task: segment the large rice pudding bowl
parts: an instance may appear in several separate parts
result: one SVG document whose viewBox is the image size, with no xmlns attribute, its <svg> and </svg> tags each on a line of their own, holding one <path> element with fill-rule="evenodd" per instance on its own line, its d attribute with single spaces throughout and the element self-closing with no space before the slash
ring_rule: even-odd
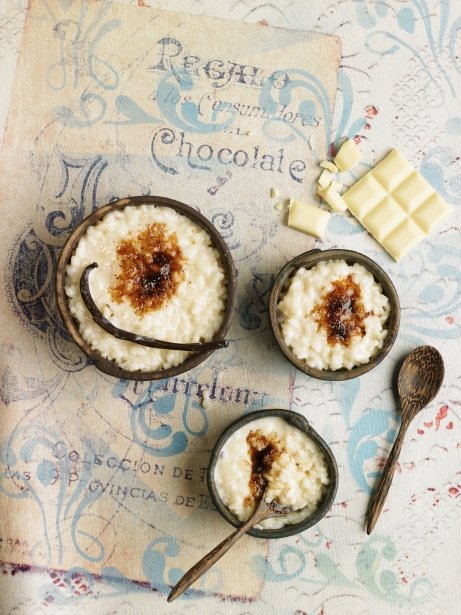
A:
<svg viewBox="0 0 461 615">
<path fill-rule="evenodd" d="M 80 334 L 93 349 L 122 368 L 131 371 L 157 371 L 182 364 L 191 352 L 151 348 L 115 338 L 96 324 L 82 300 L 79 286 L 82 273 L 87 265 L 95 262 L 99 265 L 90 275 L 90 290 L 97 307 L 110 322 L 120 329 L 141 335 L 171 342 L 192 343 L 210 341 L 222 323 L 227 300 L 227 281 L 218 250 L 214 247 L 210 235 L 186 216 L 169 207 L 143 204 L 110 212 L 88 229 L 78 242 L 67 269 L 65 289 L 71 314 L 78 321 Z"/>
<path fill-rule="evenodd" d="M 245 424 L 230 436 L 221 449 L 214 470 L 214 479 L 219 496 L 227 508 L 241 521 L 245 520 L 249 517 L 266 488 L 265 499 L 268 503 L 274 500 L 284 506 L 291 506 L 294 511 L 282 517 L 272 517 L 261 522 L 254 527 L 265 529 L 278 529 L 285 526 L 299 523 L 314 514 L 323 499 L 330 481 L 324 456 L 315 442 L 304 433 L 280 417 L 268 416 Z"/>
<path fill-rule="evenodd" d="M 349 369 L 368 362 L 382 348 L 388 332 L 386 326 L 390 311 L 389 299 L 383 294 L 381 285 L 376 282 L 371 272 L 358 263 L 350 265 L 343 260 L 324 260 L 308 269 L 300 267 L 290 279 L 288 288 L 284 292 L 277 308 L 277 318 L 284 341 L 296 357 L 306 363 L 309 367 L 320 370 L 330 370 Z"/>
</svg>

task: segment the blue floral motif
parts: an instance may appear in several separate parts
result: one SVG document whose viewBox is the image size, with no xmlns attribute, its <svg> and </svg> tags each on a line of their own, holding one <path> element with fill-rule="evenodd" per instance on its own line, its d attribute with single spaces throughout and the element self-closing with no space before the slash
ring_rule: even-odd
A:
<svg viewBox="0 0 461 615">
<path fill-rule="evenodd" d="M 61 184 L 57 189 L 55 195 L 61 207 L 47 215 L 45 222 L 46 231 L 40 233 L 42 239 L 55 243 L 57 238 L 62 241 L 60 236 L 69 233 L 84 218 L 97 209 L 97 194 L 99 182 L 101 177 L 108 167 L 108 162 L 99 155 L 93 158 L 75 158 L 60 153 L 59 160 L 61 167 Z M 67 207 L 62 208 L 62 198 L 68 197 Z"/>
<path fill-rule="evenodd" d="M 397 21 L 400 28 L 411 34 L 414 32 L 416 19 L 413 11 L 410 7 L 406 7 L 399 10 L 397 14 Z"/>
<path fill-rule="evenodd" d="M 398 605 L 409 604 L 416 604 L 424 602 L 429 598 L 432 592 L 432 584 L 430 580 L 424 577 L 417 578 L 408 585 L 408 594 L 397 591 L 401 585 L 395 572 L 385 567 L 397 558 L 397 550 L 395 544 L 389 536 L 373 536 L 365 542 L 356 560 L 356 566 L 359 577 L 369 591 L 376 596 L 392 604 Z"/>
<path fill-rule="evenodd" d="M 126 95 L 118 95 L 115 100 L 115 107 L 118 112 L 123 115 L 127 119 L 115 120 L 105 120 L 104 124 L 131 125 L 148 123 L 160 123 L 161 120 L 142 109 L 132 98 Z"/>
<path fill-rule="evenodd" d="M 53 26 L 53 34 L 60 42 L 60 59 L 56 63 L 51 65 L 47 74 L 47 82 L 50 89 L 57 91 L 64 89 L 71 80 L 74 90 L 78 85 L 82 74 L 89 74 L 97 87 L 107 90 L 114 90 L 119 85 L 119 76 L 117 71 L 106 61 L 97 55 L 97 48 L 101 40 L 109 33 L 119 28 L 121 22 L 117 20 L 109 20 L 100 25 L 101 21 L 110 9 L 112 4 L 111 0 L 102 0 L 92 20 L 87 21 L 88 5 L 82 4 L 77 20 L 65 19 L 59 21 L 49 6 L 44 7 L 48 10 Z"/>
<path fill-rule="evenodd" d="M 352 82 L 345 69 L 340 68 L 338 72 L 338 90 L 335 105 L 335 113 L 340 112 L 339 122 L 332 141 L 334 151 L 338 151 L 341 144 L 345 137 L 352 139 L 366 126 L 367 122 L 365 117 L 352 118 L 353 99 L 354 101 Z M 361 232 L 361 227 L 357 231 L 357 225 L 351 225 L 345 217 L 335 216 L 329 226 L 336 225 L 334 232 L 350 234 Z M 352 171 L 348 171 L 350 176 L 355 177 Z M 362 167 L 367 165 L 361 163 Z M 337 227 L 341 224 L 341 228 Z"/>
<path fill-rule="evenodd" d="M 341 103 L 341 114 L 337 130 L 336 131 L 335 144 L 336 148 L 339 148 L 339 139 L 342 138 L 346 131 L 346 126 L 352 110 L 353 100 L 353 90 L 351 81 L 345 70 L 341 69 L 338 72 L 338 88 L 341 95 L 340 99 L 337 99 L 336 104 L 336 108 Z"/>
<path fill-rule="evenodd" d="M 72 108 L 65 106 L 58 106 L 53 111 L 54 119 L 69 128 L 80 129 L 89 127 L 100 121 L 105 115 L 107 108 L 107 104 L 102 96 L 92 92 L 85 92 L 80 96 L 78 101 L 79 109 L 79 116 Z"/>
<path fill-rule="evenodd" d="M 144 574 L 155 589 L 165 594 L 169 594 L 171 590 L 171 586 L 175 585 L 185 573 L 183 569 L 175 567 L 170 567 L 168 561 L 173 560 L 180 554 L 180 544 L 178 540 L 171 536 L 167 535 L 156 539 L 148 544 L 144 552 L 142 561 Z M 183 599 L 199 598 L 203 597 L 204 591 L 200 588 L 206 586 L 206 592 L 217 592 L 221 589 L 223 582 L 223 578 L 222 571 L 214 565 L 213 570 L 203 576 L 201 580 L 192 588 L 183 594 Z M 217 578 L 211 585 L 209 583 L 210 577 Z"/>
<path fill-rule="evenodd" d="M 143 559 L 143 571 L 146 577 L 155 589 L 164 593 L 169 593 L 170 589 L 170 585 L 176 584 L 184 573 L 186 571 L 176 568 L 168 570 L 168 575 L 166 579 L 164 578 L 167 570 L 167 558 L 176 558 L 180 550 L 179 541 L 171 536 L 165 536 L 154 540 L 148 544 L 144 552 Z M 156 547 L 162 547 L 161 549 Z"/>
<path fill-rule="evenodd" d="M 90 22 L 87 18 L 88 5 L 83 4 L 77 20 L 65 19 L 57 21 L 51 11 L 51 16 L 53 24 L 53 33 L 59 42 L 59 60 L 49 67 L 46 78 L 48 87 L 54 91 L 60 91 L 70 85 L 74 90 L 79 87 L 82 76 L 89 76 L 95 88 L 104 91 L 114 90 L 119 86 L 120 76 L 118 72 L 109 62 L 98 55 L 98 47 L 102 39 L 119 28 L 120 20 L 111 20 L 101 23 L 112 4 L 110 0 L 102 0 L 95 15 Z M 103 97 L 93 91 L 86 90 L 79 98 L 79 116 L 72 108 L 64 106 L 54 109 L 54 118 L 66 126 L 73 128 L 82 128 L 90 126 L 101 120 L 105 114 L 107 105 Z"/>
<path fill-rule="evenodd" d="M 212 122 L 208 123 L 200 120 L 200 113 L 198 105 L 187 98 L 187 93 L 193 91 L 194 85 L 192 76 L 186 71 L 168 71 L 159 84 L 156 99 L 158 107 L 164 118 L 170 121 L 177 128 L 193 133 L 200 133 L 204 134 L 211 133 L 220 132 L 231 126 L 234 120 L 234 116 L 229 117 L 226 121 L 219 123 Z M 173 105 L 171 101 L 177 101 Z"/>
<path fill-rule="evenodd" d="M 458 39 L 461 29 L 461 17 L 458 17 L 453 23 L 450 30 L 449 37 L 449 52 L 451 60 L 456 71 L 461 75 L 461 63 L 458 51 L 457 52 Z M 445 3 L 442 4 L 445 5 Z"/>
<path fill-rule="evenodd" d="M 56 252 L 52 246 L 48 246 L 40 240 L 33 229 L 28 229 L 21 237 L 17 238 L 13 253 L 11 257 L 12 265 L 11 277 L 7 286 L 7 295 L 16 311 L 41 334 L 45 334 L 50 324 L 56 325 L 57 319 L 49 308 L 54 304 L 53 271 L 55 267 L 57 258 Z"/>
<path fill-rule="evenodd" d="M 266 580 L 264 581 L 281 583 L 293 580 L 295 578 L 299 577 L 301 573 L 305 570 L 307 563 L 306 556 L 300 548 L 287 545 L 283 545 L 279 551 L 277 562 L 280 568 L 278 572 L 268 559 L 258 555 L 251 557 L 251 567 L 258 576 Z"/>
<path fill-rule="evenodd" d="M 349 464 L 353 477 L 361 489 L 367 493 L 371 493 L 374 480 L 380 472 L 371 472 L 365 473 L 363 467 L 365 462 L 376 457 L 378 450 L 378 443 L 372 438 L 383 437 L 390 443 L 394 441 L 396 433 L 392 425 L 391 413 L 384 410 L 367 409 L 364 413 L 353 427 L 349 436 L 348 447 L 348 452 Z"/>
<path fill-rule="evenodd" d="M 370 29 L 376 26 L 377 18 L 381 18 L 387 16 L 388 8 L 383 2 L 369 3 L 365 1 L 360 2 L 354 2 L 355 6 L 357 19 L 357 24 L 366 29 Z"/>
<path fill-rule="evenodd" d="M 345 424 L 348 430 L 350 427 L 350 418 L 354 404 L 360 390 L 360 379 L 356 378 L 349 381 L 341 382 L 337 383 L 338 398 L 342 401 L 341 402 Z"/>
<path fill-rule="evenodd" d="M 9 254 L 9 266 L 6 272 L 6 290 L 8 299 L 15 313 L 37 334 L 46 339 L 53 361 L 63 369 L 68 372 L 81 370 L 89 364 L 87 357 L 76 347 L 60 320 L 56 306 L 54 282 L 54 276 L 59 252 L 68 235 L 83 218 L 95 211 L 98 205 L 98 188 L 101 177 L 108 167 L 107 161 L 101 156 L 90 158 L 75 158 L 62 153 L 56 152 L 58 162 L 61 169 L 61 181 L 55 191 L 55 197 L 58 208 L 48 214 L 44 222 L 28 227 L 15 240 Z"/>
<path fill-rule="evenodd" d="M 425 0 L 411 0 L 412 7 L 407 6 L 400 9 L 395 15 L 396 21 L 403 36 L 383 30 L 375 30 L 368 35 L 365 44 L 366 48 L 373 53 L 381 56 L 398 52 L 402 48 L 409 50 L 423 68 L 428 78 L 439 91 L 442 77 L 453 98 L 457 96 L 451 77 L 440 61 L 440 57 L 447 49 L 451 63 L 457 72 L 461 73 L 459 58 L 456 44 L 458 33 L 461 28 L 461 18 L 457 18 L 452 24 L 446 41 L 450 7 L 450 3 L 446 0 L 439 3 L 439 13 L 436 17 Z M 417 47 L 412 45 L 409 38 L 415 34 L 416 27 L 422 25 L 434 66 L 430 66 L 420 51 L 421 36 Z M 374 28 L 377 24 L 377 20 L 371 16 L 366 4 L 358 1 L 356 8 L 359 24 L 368 29 Z M 440 93 L 443 101 L 445 94 L 443 89 Z"/>
<path fill-rule="evenodd" d="M 407 282 L 401 297 L 404 302 L 407 295 L 414 298 L 405 313 L 405 319 L 401 325 L 401 337 L 407 339 L 416 344 L 427 343 L 429 339 L 438 340 L 449 340 L 461 338 L 461 328 L 456 322 L 461 310 L 461 274 L 458 263 L 461 257 L 461 250 L 446 239 L 438 237 L 436 241 L 426 240 L 420 249 L 420 254 L 407 257 L 407 263 L 403 262 L 402 276 Z M 416 276 L 406 275 L 406 267 L 415 267 L 415 262 L 411 263 L 411 258 L 421 260 L 420 275 Z M 429 269 L 423 265 L 427 262 L 431 262 L 433 266 Z"/>
<path fill-rule="evenodd" d="M 299 546 L 284 544 L 280 548 L 276 559 L 278 566 L 274 566 L 261 556 L 254 556 L 251 561 L 252 567 L 256 574 L 269 582 L 281 583 L 296 580 L 307 584 L 319 587 L 330 585 L 354 587 L 356 583 L 347 578 L 340 570 L 338 564 L 331 556 L 324 552 L 325 535 L 317 524 L 316 529 L 317 538 L 309 539 L 303 536 L 299 538 Z M 315 571 L 319 576 L 308 569 L 308 552 L 313 552 L 315 563 Z"/>
<path fill-rule="evenodd" d="M 184 451 L 188 444 L 188 435 L 203 435 L 208 430 L 208 420 L 204 410 L 199 403 L 187 396 L 183 403 L 181 397 L 164 390 L 164 381 L 152 382 L 140 390 L 138 386 L 124 380 L 119 380 L 113 390 L 113 396 L 124 400 L 130 406 L 130 423 L 133 440 L 147 453 L 157 457 L 174 456 Z M 176 430 L 167 421 L 173 419 L 174 410 L 182 404 L 182 423 L 180 428 Z M 149 427 L 153 422 L 156 427 Z M 198 426 L 196 420 L 198 416 Z"/>
<path fill-rule="evenodd" d="M 75 484 L 74 490 L 71 496 L 66 503 L 65 514 L 71 516 L 71 537 L 75 549 L 82 559 L 92 563 L 99 563 L 105 561 L 107 551 L 103 539 L 95 529 L 90 532 L 79 528 L 83 520 L 94 519 L 101 519 L 100 516 L 96 517 L 91 513 L 86 512 L 89 506 L 101 496 L 103 490 L 92 490 L 88 488 L 92 478 L 92 470 L 91 466 L 85 466 Z M 90 441 L 84 438 L 83 443 L 83 458 L 90 453 L 94 454 L 96 449 Z M 87 547 L 91 544 L 91 550 Z"/>
<path fill-rule="evenodd" d="M 264 122 L 263 131 L 267 138 L 284 143 L 289 142 L 298 137 L 309 144 L 309 132 L 305 133 L 283 116 L 283 109 L 289 106 L 292 101 L 292 91 L 299 88 L 305 90 L 307 98 L 299 104 L 298 112 L 303 118 L 304 125 L 310 127 L 316 124 L 316 116 L 320 114 L 323 118 L 325 134 L 325 143 L 328 147 L 331 125 L 330 101 L 324 86 L 317 78 L 307 71 L 295 68 L 289 68 L 280 72 L 264 82 L 260 95 L 259 104 L 271 117 Z"/>
<path fill-rule="evenodd" d="M 30 424 L 23 428 L 15 429 L 0 451 L 0 460 L 6 469 L 0 474 L 0 490 L 10 498 L 29 499 L 38 509 L 42 524 L 42 537 L 32 547 L 33 558 L 38 552 L 47 554 L 45 565 L 49 565 L 52 555 L 60 565 L 63 558 L 62 524 L 64 520 L 71 519 L 71 536 L 75 549 L 84 560 L 94 562 L 103 561 L 106 552 L 102 540 L 78 527 L 84 517 L 89 515 L 84 510 L 101 495 L 97 492 L 86 489 L 92 477 L 91 466 L 84 469 L 77 481 L 71 474 L 71 460 L 68 448 L 60 439 L 59 434 L 44 426 Z M 51 499 L 56 500 L 52 519 L 47 515 L 45 503 Z M 89 440 L 83 440 L 82 445 L 84 455 L 96 451 Z M 27 466 L 32 460 L 36 461 L 33 472 L 27 472 L 15 468 Z M 81 538 L 92 543 L 92 553 L 80 545 Z"/>
<path fill-rule="evenodd" d="M 399 591 L 400 584 L 396 574 L 388 566 L 393 564 L 397 555 L 395 544 L 389 537 L 374 536 L 365 543 L 357 555 L 355 563 L 359 579 L 350 579 L 344 575 L 335 559 L 325 552 L 323 545 L 326 536 L 318 529 L 318 537 L 317 541 L 310 541 L 302 536 L 299 538 L 300 546 L 284 544 L 278 549 L 277 567 L 262 556 L 254 556 L 251 560 L 251 566 L 255 573 L 269 583 L 283 583 L 295 581 L 320 588 L 333 585 L 357 589 L 364 587 L 371 593 L 385 602 L 396 605 L 414 605 L 424 603 L 432 595 L 432 583 L 424 577 L 415 578 L 409 585 L 406 593 Z M 314 554 L 316 576 L 313 570 L 307 570 L 308 562 L 306 549 Z"/>
<path fill-rule="evenodd" d="M 254 268 L 250 266 L 251 280 L 245 287 L 245 297 L 242 301 L 238 309 L 240 326 L 249 331 L 254 331 L 260 329 L 263 321 L 266 321 L 268 298 L 275 279 L 275 274 L 264 274 L 259 272 Z"/>
<path fill-rule="evenodd" d="M 211 210 L 211 221 L 228 245 L 230 250 L 235 250 L 241 246 L 241 242 L 234 237 L 235 229 L 235 217 L 231 210 Z"/>
<path fill-rule="evenodd" d="M 204 435 L 208 432 L 209 423 L 207 414 L 201 402 L 188 396 L 187 396 L 185 400 L 182 416 L 183 423 L 186 430 L 189 435 L 199 437 Z"/>
<path fill-rule="evenodd" d="M 427 152 L 420 164 L 420 172 L 434 188 L 437 192 L 449 202 L 457 205 L 461 203 L 461 185 L 460 170 L 461 166 L 456 155 L 447 148 L 439 147 Z M 448 129 L 455 130 L 453 124 L 456 118 L 451 118 L 452 124 L 447 126 Z M 461 130 L 461 119 L 460 121 L 460 132 Z"/>
</svg>

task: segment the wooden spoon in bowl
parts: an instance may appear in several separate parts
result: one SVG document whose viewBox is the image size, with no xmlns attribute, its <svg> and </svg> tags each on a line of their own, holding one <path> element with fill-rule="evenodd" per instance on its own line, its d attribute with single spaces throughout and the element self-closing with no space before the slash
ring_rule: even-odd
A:
<svg viewBox="0 0 461 615">
<path fill-rule="evenodd" d="M 383 470 L 368 513 L 367 535 L 372 532 L 381 512 L 393 478 L 396 463 L 400 453 L 407 428 L 418 413 L 432 401 L 440 389 L 444 376 L 444 364 L 440 353 L 432 346 L 426 345 L 415 348 L 405 359 L 398 375 L 398 389 L 401 405 L 401 423 L 399 431 Z"/>
<path fill-rule="evenodd" d="M 292 508 L 288 506 L 283 506 L 273 501 L 269 503 L 265 501 L 265 490 L 255 510 L 243 525 L 231 534 L 194 565 L 178 582 L 172 589 L 167 599 L 168 603 L 172 601 L 180 595 L 193 583 L 199 578 L 221 558 L 251 527 L 264 520 L 272 517 L 285 515 L 292 512 Z"/>
</svg>

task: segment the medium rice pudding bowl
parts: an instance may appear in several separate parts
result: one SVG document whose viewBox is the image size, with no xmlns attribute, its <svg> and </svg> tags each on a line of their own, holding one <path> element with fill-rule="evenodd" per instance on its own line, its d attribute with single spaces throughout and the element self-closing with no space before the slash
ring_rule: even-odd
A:
<svg viewBox="0 0 461 615">
<path fill-rule="evenodd" d="M 350 265 L 343 260 L 324 260 L 308 269 L 300 267 L 289 281 L 289 286 L 285 291 L 277 307 L 277 316 L 283 339 L 296 357 L 306 363 L 309 367 L 320 370 L 330 370 L 349 369 L 369 362 L 382 348 L 388 332 L 386 325 L 390 312 L 390 304 L 388 298 L 383 294 L 381 285 L 376 282 L 371 272 L 358 263 Z"/>
<path fill-rule="evenodd" d="M 219 252 L 213 245 L 210 235 L 186 216 L 169 207 L 143 204 L 124 208 L 109 213 L 89 228 L 79 241 L 67 267 L 65 289 L 71 314 L 78 321 L 80 334 L 93 349 L 122 368 L 131 371 L 156 371 L 179 365 L 185 361 L 191 352 L 151 348 L 116 338 L 98 326 L 82 301 L 79 285 L 82 273 L 86 266 L 94 262 L 98 264 L 89 277 L 90 292 L 99 310 L 117 328 L 141 335 L 171 342 L 192 343 L 210 341 L 223 322 L 227 296 L 227 281 Z"/>
<path fill-rule="evenodd" d="M 296 524 L 311 516 L 316 510 L 323 499 L 330 481 L 324 456 L 315 442 L 304 433 L 280 417 L 270 416 L 247 423 L 229 437 L 221 449 L 214 470 L 214 479 L 217 491 L 223 503 L 239 520 L 244 521 L 250 516 L 263 493 L 266 486 L 265 501 L 270 502 L 275 499 L 280 505 L 292 507 L 293 512 L 281 517 L 272 517 L 257 524 L 254 528 L 275 529 Z"/>
</svg>

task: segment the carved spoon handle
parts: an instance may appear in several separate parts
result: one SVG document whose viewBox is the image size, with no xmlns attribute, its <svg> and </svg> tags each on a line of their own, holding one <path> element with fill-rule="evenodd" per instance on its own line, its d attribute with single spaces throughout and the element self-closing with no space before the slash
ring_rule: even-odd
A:
<svg viewBox="0 0 461 615">
<path fill-rule="evenodd" d="M 395 466 L 399 457 L 406 432 L 410 422 L 409 420 L 402 420 L 399 431 L 382 472 L 378 485 L 374 493 L 372 503 L 368 513 L 367 534 L 369 535 L 373 530 L 379 517 L 383 507 L 394 476 Z"/>
<path fill-rule="evenodd" d="M 166 601 L 170 602 L 180 595 L 193 583 L 200 577 L 222 557 L 240 538 L 251 527 L 264 519 L 274 515 L 274 513 L 263 502 L 263 509 L 259 505 L 254 512 L 245 523 L 226 538 L 193 566 L 179 581 L 173 588 Z"/>
</svg>

